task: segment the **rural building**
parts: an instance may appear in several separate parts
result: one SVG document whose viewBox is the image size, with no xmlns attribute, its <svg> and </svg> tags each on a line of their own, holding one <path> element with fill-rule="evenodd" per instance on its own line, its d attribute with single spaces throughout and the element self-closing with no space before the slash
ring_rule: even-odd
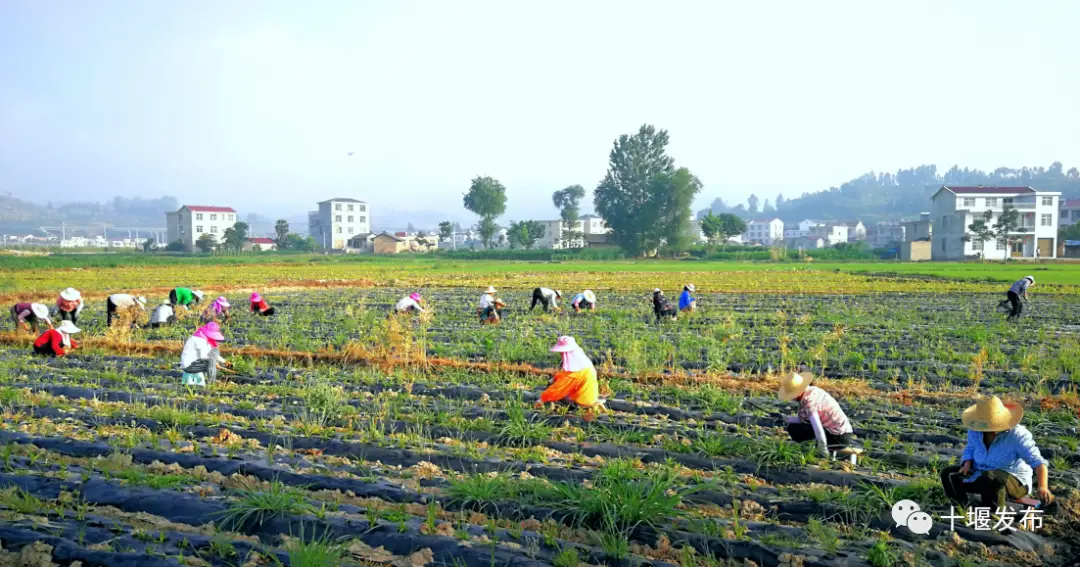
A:
<svg viewBox="0 0 1080 567">
<path fill-rule="evenodd" d="M 834 246 L 841 243 L 847 243 L 849 240 L 849 231 L 847 225 L 838 223 L 820 223 L 810 227 L 808 236 L 815 236 L 824 238 L 828 246 Z"/>
<path fill-rule="evenodd" d="M 211 234 L 216 241 L 220 242 L 226 229 L 232 227 L 238 220 L 236 211 L 230 207 L 184 205 L 178 211 L 166 213 L 166 221 L 167 243 L 181 241 L 186 251 L 194 251 L 195 243 L 203 234 Z"/>
<path fill-rule="evenodd" d="M 759 244 L 770 246 L 784 240 L 785 234 L 784 223 L 778 218 L 753 219 L 746 224 L 747 229 L 743 236 L 743 242 L 751 244 Z"/>
<path fill-rule="evenodd" d="M 840 224 L 846 226 L 848 230 L 848 242 L 862 241 L 867 239 L 867 229 L 861 221 L 857 220 L 846 220 L 844 221 L 840 221 L 835 224 Z"/>
<path fill-rule="evenodd" d="M 1030 258 L 1038 257 L 1051 258 L 1057 257 L 1058 216 L 1060 193 L 1039 191 L 1029 187 L 974 186 L 970 187 L 954 187 L 944 186 L 934 194 L 931 214 L 934 225 L 931 238 L 933 260 L 958 260 L 970 257 L 981 257 L 987 259 L 1003 259 L 1007 257 Z M 971 241 L 969 225 L 982 218 L 986 210 L 993 213 L 992 223 L 1006 209 L 1016 209 L 1021 217 L 1012 250 L 1006 250 L 1006 243 L 993 240 L 982 243 Z"/>
<path fill-rule="evenodd" d="M 350 198 L 336 198 L 323 201 L 318 203 L 318 210 L 309 212 L 308 217 L 308 225 L 309 235 L 315 239 L 317 246 L 325 250 L 345 250 L 347 241 L 354 236 L 371 232 L 370 226 L 371 222 L 370 208 L 365 202 Z"/>
<path fill-rule="evenodd" d="M 920 213 L 920 220 L 908 221 L 901 223 L 904 228 L 904 241 L 908 242 L 925 240 L 930 241 L 932 234 L 931 212 Z"/>
<path fill-rule="evenodd" d="M 928 261 L 932 259 L 931 254 L 931 242 L 928 240 L 921 240 L 917 241 L 908 241 L 900 243 L 900 260 L 905 261 Z"/>
<path fill-rule="evenodd" d="M 437 237 L 421 234 L 411 236 L 404 233 L 392 234 L 384 232 L 372 237 L 372 252 L 377 255 L 387 255 L 405 252 L 431 252 L 437 248 Z"/>
<path fill-rule="evenodd" d="M 355 253 L 373 253 L 374 238 L 378 235 L 374 233 L 364 233 L 351 237 L 346 244 L 346 252 Z"/>
<path fill-rule="evenodd" d="M 866 228 L 866 240 L 869 247 L 875 249 L 886 248 L 897 245 L 905 241 L 905 227 L 900 221 L 880 221 Z"/>
<path fill-rule="evenodd" d="M 595 235 L 608 234 L 610 231 L 602 217 L 592 214 L 587 214 L 582 216 L 581 215 L 582 231 L 587 235 Z"/>
<path fill-rule="evenodd" d="M 559 218 L 558 220 L 538 221 L 545 227 L 544 236 L 535 243 L 536 248 L 554 249 L 577 248 L 584 247 L 584 228 L 585 222 L 581 220 L 576 221 L 572 226 L 572 231 L 578 234 L 578 238 L 571 240 L 567 240 L 563 238 L 563 227 L 569 226 Z"/>
<path fill-rule="evenodd" d="M 828 244 L 825 238 L 821 236 L 800 236 L 795 238 L 785 241 L 787 248 L 792 249 L 820 249 L 825 248 Z"/>
<path fill-rule="evenodd" d="M 1059 209 L 1059 225 L 1062 229 L 1080 221 L 1080 199 L 1075 199 L 1071 200 L 1062 200 Z"/>
<path fill-rule="evenodd" d="M 1080 240 L 1064 240 L 1059 243 L 1058 257 L 1067 258 L 1080 258 Z"/>
<path fill-rule="evenodd" d="M 255 237 L 251 238 L 247 238 L 243 246 L 243 250 L 248 251 L 255 250 L 257 246 L 259 251 L 271 251 L 277 249 L 277 245 L 274 239 L 266 237 Z"/>
</svg>

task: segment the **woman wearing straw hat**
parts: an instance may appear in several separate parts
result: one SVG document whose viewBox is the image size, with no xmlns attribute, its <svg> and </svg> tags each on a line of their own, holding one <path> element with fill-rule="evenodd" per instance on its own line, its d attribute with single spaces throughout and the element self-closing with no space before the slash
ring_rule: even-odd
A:
<svg viewBox="0 0 1080 567">
<path fill-rule="evenodd" d="M 39 323 L 43 323 L 51 329 L 54 328 L 51 320 L 49 317 L 49 310 L 47 305 L 39 303 L 20 302 L 14 305 L 10 311 L 12 319 L 16 326 L 16 331 L 20 328 L 36 333 L 39 329 Z"/>
<path fill-rule="evenodd" d="M 477 312 L 481 323 L 498 323 L 501 318 L 501 311 L 505 304 L 495 296 L 496 290 L 493 286 L 489 286 L 482 295 L 479 301 Z"/>
<path fill-rule="evenodd" d="M 194 385 L 205 386 L 207 374 L 211 382 L 215 379 L 220 366 L 226 363 L 225 359 L 221 357 L 218 348 L 218 343 L 225 339 L 217 322 L 210 322 L 197 330 L 186 341 L 181 354 L 180 364 L 182 371 L 182 384 L 187 385 Z"/>
<path fill-rule="evenodd" d="M 572 336 L 561 336 L 555 345 L 550 348 L 551 352 L 560 353 L 562 358 L 562 370 L 556 373 L 551 383 L 541 395 L 534 407 L 539 408 L 546 403 L 553 403 L 567 400 L 587 409 L 604 405 L 604 400 L 599 398 L 598 380 L 595 368 L 591 361 Z"/>
<path fill-rule="evenodd" d="M 787 430 L 792 440 L 798 442 L 816 440 L 818 446 L 825 456 L 829 456 L 831 448 L 842 449 L 850 446 L 853 430 L 850 422 L 836 400 L 823 389 L 811 385 L 812 375 L 807 372 L 797 374 L 793 373 L 782 379 L 778 395 L 781 401 L 798 401 L 799 407 L 797 415 L 788 418 Z"/>
<path fill-rule="evenodd" d="M 982 506 L 1003 508 L 1008 500 L 1024 498 L 1032 491 L 1033 470 L 1037 479 L 1036 494 L 1043 504 L 1052 503 L 1053 496 L 1048 487 L 1048 463 L 1042 456 L 1029 430 L 1020 424 L 1024 409 L 1017 403 L 1005 403 L 996 396 L 980 398 L 975 404 L 964 411 L 961 417 L 962 424 L 968 429 L 967 442 L 960 464 L 944 468 L 940 474 L 944 490 L 949 499 L 962 506 L 967 506 L 968 495 L 975 494 L 980 496 Z"/>
<path fill-rule="evenodd" d="M 136 319 L 135 314 L 139 311 L 145 311 L 146 299 L 142 296 L 137 297 L 130 294 L 124 294 L 112 294 L 107 298 L 106 305 L 107 327 L 111 327 L 114 320 L 118 318 L 118 314 L 120 310 L 132 313 L 132 323 Z"/>
<path fill-rule="evenodd" d="M 595 310 L 596 304 L 596 297 L 593 291 L 589 290 L 584 290 L 583 292 L 576 295 L 572 298 L 571 305 L 575 312 L 579 313 L 583 310 L 587 310 L 591 311 Z"/>
<path fill-rule="evenodd" d="M 542 287 L 538 287 L 533 290 L 530 309 L 530 313 L 535 308 L 538 303 L 542 305 L 545 313 L 550 310 L 559 311 L 557 301 L 562 300 L 562 296 L 561 291 Z"/>
<path fill-rule="evenodd" d="M 696 310 L 696 299 L 691 295 L 697 291 L 694 284 L 686 284 L 682 292 L 679 297 L 678 305 L 679 311 L 688 313 Z"/>
<path fill-rule="evenodd" d="M 665 297 L 661 289 L 655 288 L 652 293 L 652 301 L 654 314 L 658 323 L 664 318 L 677 319 L 678 312 Z"/>
<path fill-rule="evenodd" d="M 70 287 L 60 292 L 56 302 L 55 311 L 61 321 L 71 321 L 73 325 L 77 325 L 79 316 L 84 307 L 84 303 L 82 299 L 81 294 L 78 290 Z"/>
<path fill-rule="evenodd" d="M 270 306 L 258 292 L 253 292 L 250 298 L 251 308 L 252 313 L 262 316 L 271 316 L 275 314 L 275 308 Z"/>
<path fill-rule="evenodd" d="M 44 356 L 61 357 L 66 355 L 71 350 L 79 347 L 79 344 L 72 339 L 71 335 L 79 333 L 80 329 L 75 326 L 70 320 L 64 320 L 56 328 L 45 331 L 33 344 L 33 349 L 35 354 Z"/>
</svg>

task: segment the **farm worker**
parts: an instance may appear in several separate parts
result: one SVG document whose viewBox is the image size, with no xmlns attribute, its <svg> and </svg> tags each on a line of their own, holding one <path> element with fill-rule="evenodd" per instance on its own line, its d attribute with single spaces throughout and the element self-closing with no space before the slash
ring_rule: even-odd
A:
<svg viewBox="0 0 1080 567">
<path fill-rule="evenodd" d="M 477 311 L 481 322 L 492 323 L 498 323 L 501 316 L 501 311 L 505 304 L 499 299 L 495 297 L 496 290 L 493 286 L 489 286 L 482 295 L 480 299 Z"/>
<path fill-rule="evenodd" d="M 683 312 L 692 312 L 696 310 L 696 300 L 692 295 L 696 290 L 694 284 L 686 284 L 683 290 L 679 297 L 678 304 L 679 310 Z"/>
<path fill-rule="evenodd" d="M 395 306 L 395 312 L 400 313 L 423 312 L 424 310 L 421 306 L 422 298 L 419 293 L 415 292 L 399 300 Z"/>
<path fill-rule="evenodd" d="M 571 302 L 572 307 L 574 308 L 575 312 L 580 312 L 583 310 L 595 310 L 596 302 L 596 295 L 590 290 L 585 290 L 585 291 L 574 296 Z"/>
<path fill-rule="evenodd" d="M 204 295 L 202 291 L 182 287 L 178 287 L 170 291 L 169 296 L 169 303 L 175 307 L 180 306 L 187 308 L 202 301 Z"/>
<path fill-rule="evenodd" d="M 677 311 L 664 296 L 663 291 L 658 288 L 655 288 L 652 293 L 652 298 L 653 308 L 657 321 L 659 321 L 665 317 L 673 319 L 677 318 Z"/>
<path fill-rule="evenodd" d="M 175 313 L 173 307 L 167 303 L 162 303 L 153 310 L 150 319 L 150 324 L 151 328 L 159 328 L 166 325 L 174 323 L 176 319 Z"/>
<path fill-rule="evenodd" d="M 114 319 L 120 309 L 127 311 L 134 312 L 137 310 L 145 310 L 146 301 L 144 297 L 138 297 L 128 294 L 112 294 L 107 299 L 106 304 L 107 326 L 111 327 Z"/>
<path fill-rule="evenodd" d="M 1035 283 L 1034 277 L 1029 275 L 1014 283 L 1007 292 L 1007 299 L 1011 306 L 1011 311 L 1006 319 L 1011 320 L 1018 318 L 1022 311 L 1022 304 L 1020 300 L 1022 298 L 1026 301 L 1028 298 L 1028 288 Z"/>
<path fill-rule="evenodd" d="M 225 359 L 221 357 L 218 348 L 218 343 L 224 339 L 219 326 L 216 322 L 209 322 L 194 332 L 187 340 L 182 351 L 180 363 L 183 372 L 182 381 L 183 385 L 206 385 L 206 378 L 207 374 L 212 382 L 215 378 L 220 365 L 225 364 Z"/>
<path fill-rule="evenodd" d="M 253 292 L 250 299 L 252 313 L 262 316 L 270 316 L 275 314 L 275 309 L 266 302 L 258 292 Z"/>
<path fill-rule="evenodd" d="M 78 343 L 71 338 L 71 335 L 80 332 L 80 329 L 75 326 L 70 320 L 63 320 L 58 327 L 47 330 L 33 343 L 33 349 L 35 354 L 49 356 L 64 356 L 71 350 L 79 347 Z"/>
<path fill-rule="evenodd" d="M 52 329 L 53 325 L 49 315 L 49 309 L 45 304 L 35 303 L 21 302 L 14 305 L 11 309 L 11 315 L 17 330 L 21 327 L 24 329 L 37 333 L 38 329 L 38 324 L 42 322 Z"/>
<path fill-rule="evenodd" d="M 966 446 L 961 458 L 961 464 L 944 468 L 940 474 L 943 487 L 947 497 L 961 506 L 967 506 L 968 494 L 980 495 L 982 506 L 1003 508 L 1007 500 L 1025 498 L 1032 492 L 1033 470 L 1037 479 L 1036 494 L 1043 504 L 1050 504 L 1054 498 L 1048 487 L 1048 462 L 1042 456 L 1029 430 L 1020 424 L 1024 409 L 1017 403 L 1005 403 L 995 395 L 979 399 L 962 413 L 961 422 L 968 430 Z"/>
<path fill-rule="evenodd" d="M 79 315 L 83 309 L 84 305 L 80 292 L 73 288 L 69 287 L 61 292 L 57 300 L 55 310 L 61 321 L 68 320 L 77 325 Z"/>
<path fill-rule="evenodd" d="M 219 296 L 202 312 L 201 319 L 204 324 L 213 321 L 217 321 L 228 322 L 230 317 L 229 310 L 231 305 L 224 296 Z"/>
<path fill-rule="evenodd" d="M 793 374 L 781 380 L 778 396 L 781 401 L 796 401 L 800 404 L 797 415 L 788 418 L 787 430 L 792 440 L 796 442 L 815 440 L 823 455 L 828 456 L 830 447 L 849 447 L 853 430 L 850 422 L 836 400 L 823 389 L 810 385 L 812 377 L 809 373 Z"/>
<path fill-rule="evenodd" d="M 591 361 L 572 336 L 563 336 L 551 347 L 550 352 L 562 353 L 562 370 L 556 373 L 551 383 L 541 395 L 534 407 L 541 408 L 543 404 L 569 400 L 583 407 L 590 408 L 605 403 L 599 396 L 598 381 L 595 369 Z"/>
<path fill-rule="evenodd" d="M 545 312 L 551 309 L 558 310 L 557 300 L 562 300 L 561 291 L 542 287 L 539 287 L 533 290 L 530 311 L 532 311 L 538 303 L 542 304 Z"/>
</svg>

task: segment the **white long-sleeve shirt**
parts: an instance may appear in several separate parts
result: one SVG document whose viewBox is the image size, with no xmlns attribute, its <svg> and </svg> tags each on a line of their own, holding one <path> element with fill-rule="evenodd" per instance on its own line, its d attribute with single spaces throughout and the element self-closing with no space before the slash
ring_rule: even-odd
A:
<svg viewBox="0 0 1080 567">
<path fill-rule="evenodd" d="M 479 303 L 479 309 L 485 309 L 493 305 L 494 301 L 493 295 L 488 293 L 484 293 L 481 297 Z"/>
<path fill-rule="evenodd" d="M 405 297 L 398 301 L 394 309 L 399 312 L 405 312 L 411 308 L 416 310 L 420 312 L 424 311 L 422 307 L 416 301 L 409 297 Z"/>
<path fill-rule="evenodd" d="M 193 363 L 198 360 L 209 359 L 213 348 L 205 338 L 196 336 L 191 336 L 186 341 L 181 354 L 181 368 L 187 368 Z M 225 359 L 219 355 L 216 360 L 210 361 L 213 363 L 224 363 Z"/>
<path fill-rule="evenodd" d="M 174 315 L 173 307 L 167 304 L 163 304 L 155 308 L 151 315 L 150 322 L 153 323 L 166 323 L 169 317 Z"/>
<path fill-rule="evenodd" d="M 540 290 L 541 295 L 548 301 L 549 301 L 552 308 L 558 307 L 556 302 L 557 298 L 555 291 L 550 289 L 541 287 Z"/>
<path fill-rule="evenodd" d="M 116 307 L 121 308 L 139 307 L 141 309 L 145 309 L 142 305 L 138 303 L 135 296 L 128 294 L 113 294 L 108 298 Z"/>
</svg>

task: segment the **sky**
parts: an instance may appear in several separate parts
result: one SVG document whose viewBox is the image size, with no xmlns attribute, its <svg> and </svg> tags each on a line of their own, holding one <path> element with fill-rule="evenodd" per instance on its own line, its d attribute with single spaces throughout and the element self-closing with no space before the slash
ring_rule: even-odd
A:
<svg viewBox="0 0 1080 567">
<path fill-rule="evenodd" d="M 251 212 L 300 214 L 327 197 L 353 197 L 371 202 L 374 210 L 476 219 L 462 209 L 461 197 L 475 175 L 495 176 L 508 188 L 507 219 L 556 218 L 551 192 L 578 183 L 591 192 L 603 175 L 614 139 L 647 123 L 670 132 L 669 154 L 703 181 L 698 207 L 719 196 L 730 202 L 823 190 L 869 171 L 890 171 L 926 163 L 994 169 L 999 166 L 1080 165 L 1080 38 L 1071 27 L 1080 17 L 1080 2 L 975 0 L 894 2 L 777 0 L 772 2 L 591 0 L 534 3 L 460 0 L 165 1 L 123 0 L 0 1 L 0 193 L 36 201 L 174 195 L 183 203 L 226 205 Z"/>
</svg>

